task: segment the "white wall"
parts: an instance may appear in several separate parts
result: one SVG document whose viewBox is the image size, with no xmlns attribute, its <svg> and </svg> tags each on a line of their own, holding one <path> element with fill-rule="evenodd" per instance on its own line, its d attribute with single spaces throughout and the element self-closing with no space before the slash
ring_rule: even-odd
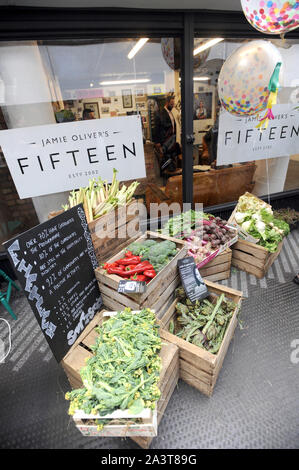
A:
<svg viewBox="0 0 299 470">
<path fill-rule="evenodd" d="M 27 127 L 55 123 L 55 119 L 53 111 L 48 83 L 43 67 L 38 47 L 35 42 L 28 42 L 24 45 L 9 43 L 9 45 L 2 44 L 0 48 L 0 65 L 1 75 L 5 85 L 5 106 L 2 106 L 8 128 L 12 128 Z M 47 220 L 48 213 L 61 207 L 61 204 L 66 203 L 68 193 L 57 194 L 32 198 L 37 215 L 40 222 Z"/>
</svg>

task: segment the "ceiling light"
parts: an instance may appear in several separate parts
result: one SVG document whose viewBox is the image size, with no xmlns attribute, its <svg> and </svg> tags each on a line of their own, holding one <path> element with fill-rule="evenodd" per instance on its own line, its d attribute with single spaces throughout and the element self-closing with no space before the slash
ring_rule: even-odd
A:
<svg viewBox="0 0 299 470">
<path fill-rule="evenodd" d="M 131 50 L 128 55 L 128 59 L 132 59 L 136 54 L 144 45 L 149 39 L 150 38 L 141 38 L 135 45 Z"/>
<path fill-rule="evenodd" d="M 210 77 L 206 76 L 201 76 L 203 77 L 194 77 L 193 80 L 196 81 L 206 81 L 210 80 Z"/>
<path fill-rule="evenodd" d="M 201 52 L 224 40 L 224 38 L 215 38 L 208 41 L 203 44 L 202 44 L 193 51 L 193 56 L 195 56 L 199 54 Z"/>
<path fill-rule="evenodd" d="M 201 76 L 203 77 L 194 77 L 193 80 L 196 81 L 205 81 L 210 80 L 210 77 L 206 76 Z M 179 78 L 179 81 L 181 81 L 181 78 Z"/>
<path fill-rule="evenodd" d="M 129 84 L 142 83 L 146 83 L 150 82 L 150 79 L 131 79 L 127 80 L 123 80 L 111 81 L 106 81 L 100 82 L 100 85 L 116 85 Z"/>
<path fill-rule="evenodd" d="M 95 85 L 92 83 L 90 83 L 90 87 L 93 87 Z"/>
</svg>

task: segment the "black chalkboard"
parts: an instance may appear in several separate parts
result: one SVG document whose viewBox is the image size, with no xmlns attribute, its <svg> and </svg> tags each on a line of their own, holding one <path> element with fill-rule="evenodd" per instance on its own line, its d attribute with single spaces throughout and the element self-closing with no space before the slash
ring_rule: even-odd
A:
<svg viewBox="0 0 299 470">
<path fill-rule="evenodd" d="M 94 273 L 94 270 L 98 265 L 82 204 L 81 204 L 31 229 L 4 243 L 9 257 L 15 269 L 17 277 L 54 355 L 57 361 L 60 362 L 86 326 L 102 306 L 102 299 Z"/>
</svg>

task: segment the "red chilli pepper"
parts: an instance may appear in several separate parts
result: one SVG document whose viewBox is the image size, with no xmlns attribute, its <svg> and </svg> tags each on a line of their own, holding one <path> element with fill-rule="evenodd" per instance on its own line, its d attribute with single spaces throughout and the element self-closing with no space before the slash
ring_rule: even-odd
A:
<svg viewBox="0 0 299 470">
<path fill-rule="evenodd" d="M 132 257 L 133 255 L 134 254 L 130 251 L 128 251 L 125 253 L 125 257 L 128 258 Z"/>
<path fill-rule="evenodd" d="M 104 263 L 103 268 L 106 269 L 112 267 L 110 268 L 117 267 L 115 268 L 119 267 L 115 262 L 111 263 Z"/>
<path fill-rule="evenodd" d="M 138 281 L 142 282 L 145 282 L 147 279 L 145 275 L 141 274 L 135 274 L 129 278 L 132 280 Z"/>
<path fill-rule="evenodd" d="M 148 261 L 144 261 L 146 262 L 143 262 L 138 265 L 133 269 L 129 271 L 126 271 L 126 275 L 127 274 L 130 276 L 136 274 L 142 274 L 145 270 L 149 270 L 151 265 L 150 264 Z"/>
<path fill-rule="evenodd" d="M 130 257 L 117 260 L 117 264 L 122 265 L 130 265 L 134 264 L 136 265 L 140 263 L 141 261 L 140 257 L 138 256 L 134 256 Z"/>
<path fill-rule="evenodd" d="M 155 277 L 156 275 L 156 274 L 155 270 L 145 270 L 143 274 L 147 277 L 151 279 Z"/>
<path fill-rule="evenodd" d="M 121 267 L 115 268 L 117 267 L 108 267 L 107 269 L 107 273 L 110 274 L 114 274 L 118 275 L 122 277 L 127 277 L 129 276 L 125 270 Z"/>
</svg>

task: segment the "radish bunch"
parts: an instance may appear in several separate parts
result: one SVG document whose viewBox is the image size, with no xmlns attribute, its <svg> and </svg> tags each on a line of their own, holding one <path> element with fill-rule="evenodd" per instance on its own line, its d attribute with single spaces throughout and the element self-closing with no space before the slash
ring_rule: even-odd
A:
<svg viewBox="0 0 299 470">
<path fill-rule="evenodd" d="M 227 227 L 227 221 L 217 217 L 210 216 L 208 220 L 203 219 L 201 225 L 195 229 L 188 239 L 189 245 L 189 255 L 194 257 L 196 262 L 200 262 L 235 237 L 236 230 Z"/>
</svg>

